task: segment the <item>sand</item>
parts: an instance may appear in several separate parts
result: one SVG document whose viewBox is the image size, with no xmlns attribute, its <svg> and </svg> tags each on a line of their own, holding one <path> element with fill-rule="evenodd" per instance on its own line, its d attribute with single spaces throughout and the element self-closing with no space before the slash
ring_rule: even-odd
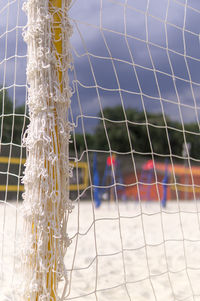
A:
<svg viewBox="0 0 200 301">
<path fill-rule="evenodd" d="M 103 301 L 109 300 L 124 301 L 128 300 L 141 301 L 166 301 L 177 300 L 200 301 L 200 226 L 199 203 L 194 201 L 188 202 L 169 202 L 166 209 L 161 209 L 157 202 L 142 203 L 130 202 L 117 204 L 113 203 L 105 203 L 98 209 L 94 209 L 91 202 L 77 202 L 68 222 L 68 233 L 72 241 L 65 258 L 69 281 L 68 289 L 66 295 L 66 300 Z M 16 300 L 12 295 L 13 284 L 19 279 L 16 270 L 18 265 L 17 256 L 14 260 L 13 254 L 20 250 L 20 239 L 23 234 L 22 227 L 22 217 L 20 213 L 20 203 L 17 207 L 15 202 L 6 205 L 0 204 L 0 301 Z"/>
</svg>

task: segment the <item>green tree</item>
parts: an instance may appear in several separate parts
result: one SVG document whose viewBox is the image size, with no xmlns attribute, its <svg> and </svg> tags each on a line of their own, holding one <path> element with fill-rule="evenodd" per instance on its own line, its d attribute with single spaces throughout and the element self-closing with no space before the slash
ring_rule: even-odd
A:
<svg viewBox="0 0 200 301">
<path fill-rule="evenodd" d="M 197 158 L 199 152 L 194 150 L 194 144 L 196 149 L 199 148 L 200 144 L 197 138 L 200 136 L 185 133 L 185 130 L 198 133 L 197 125 L 193 124 L 189 124 L 183 129 L 180 123 L 171 121 L 169 117 L 165 115 L 165 121 L 162 114 L 157 114 L 147 113 L 145 117 L 144 113 L 131 108 L 126 109 L 125 115 L 120 105 L 116 107 L 110 107 L 104 108 L 104 118 L 102 121 L 102 116 L 95 131 L 94 140 L 95 148 L 105 150 L 109 150 L 109 144 L 112 150 L 122 152 L 129 152 L 132 148 L 136 153 L 149 154 L 153 151 L 156 154 L 161 155 L 166 154 L 171 154 L 175 156 L 181 156 L 185 134 L 187 142 L 190 142 L 192 146 L 191 153 Z"/>
<path fill-rule="evenodd" d="M 21 142 L 22 136 L 26 127 L 27 127 L 28 122 L 28 118 L 25 114 L 25 107 L 24 105 L 14 108 L 13 104 L 6 90 L 4 89 L 0 91 L 0 133 L 2 134 L 1 138 L 1 142 L 4 143 L 10 143 L 10 142 L 21 145 Z"/>
<path fill-rule="evenodd" d="M 70 147 L 70 151 L 71 153 L 75 153 L 76 150 L 79 153 L 87 149 L 93 149 L 94 145 L 94 136 L 90 134 L 86 133 L 85 135 L 85 139 L 84 136 L 82 134 L 78 133 L 74 135 L 72 135 L 71 140 L 72 141 L 69 146 Z"/>
<path fill-rule="evenodd" d="M 185 138 L 187 143 L 190 143 L 191 148 L 190 151 L 190 157 L 196 159 L 200 159 L 200 128 L 198 124 L 196 123 L 189 123 L 191 124 L 186 124 L 185 129 Z"/>
</svg>

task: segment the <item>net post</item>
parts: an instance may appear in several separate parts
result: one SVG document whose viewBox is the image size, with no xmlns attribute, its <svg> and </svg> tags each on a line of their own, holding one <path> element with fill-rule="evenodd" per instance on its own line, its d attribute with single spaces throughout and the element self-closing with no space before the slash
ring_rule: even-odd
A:
<svg viewBox="0 0 200 301">
<path fill-rule="evenodd" d="M 64 261 L 65 252 L 70 243 L 66 231 L 67 215 L 73 210 L 69 197 L 69 177 L 71 170 L 69 162 L 68 150 L 71 128 L 67 118 L 71 94 L 69 86 L 68 71 L 71 61 L 69 46 L 69 39 L 72 30 L 68 18 L 68 11 L 71 0 L 53 0 L 37 1 L 27 1 L 25 8 L 28 16 L 28 24 L 27 31 L 24 36 L 28 46 L 28 55 L 27 74 L 29 85 L 29 94 L 28 103 L 30 115 L 30 122 L 25 139 L 27 154 L 26 168 L 23 180 L 25 189 L 24 198 L 24 211 L 26 232 L 25 239 L 25 245 L 23 253 L 23 264 L 24 284 L 22 292 L 23 300 L 36 301 L 42 299 L 54 301 L 61 300 L 59 296 L 64 294 L 58 291 L 58 282 L 64 279 L 67 284 L 67 276 Z"/>
<path fill-rule="evenodd" d="M 60 17 L 58 12 L 62 11 L 62 0 L 49 0 L 49 11 L 53 21 L 52 30 L 54 34 L 53 42 L 56 52 L 56 58 L 58 62 L 58 67 L 59 65 L 59 60 L 62 68 L 62 37 L 61 39 L 62 33 L 62 13 Z M 51 283 L 50 286 L 50 296 L 52 300 L 52 301 L 56 301 L 57 287 L 57 276 L 54 270 L 56 271 L 57 259 L 57 245 L 53 246 L 54 250 L 52 255 L 55 256 L 54 265 L 51 269 L 48 270 L 47 275 L 47 287 L 49 286 L 49 282 Z M 58 118 L 56 110 L 57 109 L 54 109 L 55 119 L 55 132 L 56 136 L 56 141 L 55 141 L 53 141 L 53 147 L 55 152 L 56 146 L 56 142 L 57 140 L 57 142 L 59 146 L 58 129 L 58 124 L 57 126 Z M 62 80 L 62 72 L 61 68 L 57 68 L 58 77 L 58 81 L 60 93 L 64 92 L 63 91 Z M 53 241 L 54 232 L 52 231 L 51 230 L 49 239 L 48 248 L 49 253 L 51 253 L 51 247 L 52 247 L 50 242 Z M 58 187 L 56 171 L 54 169 L 53 174 L 53 178 L 55 182 L 56 188 L 57 191 Z M 58 146 L 58 155 L 60 158 L 60 150 Z M 56 12 L 54 14 L 54 8 Z M 51 9 L 53 6 L 53 10 Z"/>
</svg>

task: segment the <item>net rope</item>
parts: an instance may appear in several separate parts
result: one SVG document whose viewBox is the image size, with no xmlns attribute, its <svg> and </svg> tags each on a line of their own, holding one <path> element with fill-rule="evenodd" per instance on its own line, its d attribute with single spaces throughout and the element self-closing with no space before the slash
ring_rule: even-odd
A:
<svg viewBox="0 0 200 301">
<path fill-rule="evenodd" d="M 199 112 L 200 108 L 199 101 L 200 84 L 199 75 L 200 59 L 199 28 L 200 4 L 191 0 L 73 0 L 63 0 L 62 9 L 54 8 L 55 1 L 24 0 L 1 1 L 0 6 L 0 134 L 1 146 L 0 163 L 0 209 L 0 299 L 4 301 L 11 300 L 49 301 L 60 300 L 101 301 L 105 300 L 196 301 L 200 300 L 199 278 L 200 274 L 200 221 L 199 212 L 200 184 L 199 169 L 200 157 L 198 153 L 200 130 Z M 55 47 L 59 40 L 55 38 L 58 29 L 62 43 L 62 53 Z M 167 205 L 163 206 L 163 193 L 167 188 Z M 100 198 L 100 206 L 97 205 L 96 190 Z M 23 183 L 26 190 L 22 203 Z M 163 182 L 167 171 L 169 181 Z M 28 16 L 28 23 L 24 12 L 23 5 Z M 98 172 L 99 182 L 94 176 Z M 24 171 L 24 159 L 27 158 Z"/>
</svg>

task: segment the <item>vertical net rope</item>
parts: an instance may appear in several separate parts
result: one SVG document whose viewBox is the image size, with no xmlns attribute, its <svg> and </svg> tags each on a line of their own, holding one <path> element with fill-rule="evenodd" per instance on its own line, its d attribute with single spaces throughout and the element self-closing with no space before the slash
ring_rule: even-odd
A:
<svg viewBox="0 0 200 301">
<path fill-rule="evenodd" d="M 67 278 L 64 261 L 64 256 L 70 241 L 67 235 L 66 220 L 73 207 L 69 199 L 69 178 L 71 171 L 68 158 L 70 133 L 70 127 L 67 117 L 71 94 L 69 86 L 68 71 L 71 64 L 71 59 L 69 47 L 69 38 L 72 32 L 68 17 L 68 10 L 71 1 L 40 1 L 30 0 L 24 5 L 28 18 L 27 29 L 24 36 L 28 49 L 27 78 L 29 86 L 28 93 L 28 104 L 30 120 L 25 139 L 27 154 L 26 166 L 23 181 L 25 187 L 24 200 L 25 228 L 25 248 L 23 254 L 24 268 L 24 300 L 36 301 L 43 300 L 58 300 L 58 294 L 57 289 L 59 281 Z"/>
</svg>

